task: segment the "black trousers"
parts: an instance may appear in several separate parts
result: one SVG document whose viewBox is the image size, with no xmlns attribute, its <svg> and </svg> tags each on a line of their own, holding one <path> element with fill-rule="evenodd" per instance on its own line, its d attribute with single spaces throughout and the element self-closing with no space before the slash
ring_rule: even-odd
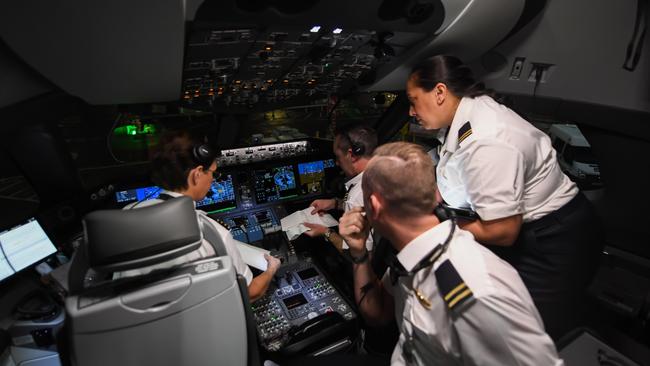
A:
<svg viewBox="0 0 650 366">
<path fill-rule="evenodd" d="M 540 219 L 523 225 L 518 238 L 512 247 L 490 248 L 517 269 L 533 300 L 542 318 L 547 332 L 556 341 L 563 335 L 581 323 L 586 289 L 593 277 L 597 268 L 604 241 L 603 230 L 590 202 L 580 193 L 564 206 Z"/>
</svg>

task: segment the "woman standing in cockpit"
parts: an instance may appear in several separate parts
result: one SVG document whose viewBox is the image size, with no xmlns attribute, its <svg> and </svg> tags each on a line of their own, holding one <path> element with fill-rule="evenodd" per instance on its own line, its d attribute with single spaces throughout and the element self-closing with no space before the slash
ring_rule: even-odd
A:
<svg viewBox="0 0 650 366">
<path fill-rule="evenodd" d="M 599 227 L 591 205 L 569 178 L 561 171 L 549 137 L 508 108 L 496 102 L 482 84 L 475 81 L 469 68 L 454 56 L 436 56 L 420 63 L 413 68 L 407 82 L 407 92 L 410 103 L 410 114 L 426 129 L 438 129 L 442 145 L 438 149 L 439 161 L 436 168 L 439 194 L 449 206 L 470 208 L 478 213 L 480 219 L 462 223 L 460 227 L 473 233 L 477 241 L 487 245 L 518 270 L 543 318 L 547 332 L 556 340 L 578 323 L 580 303 L 586 287 L 593 275 L 601 249 Z"/>
</svg>

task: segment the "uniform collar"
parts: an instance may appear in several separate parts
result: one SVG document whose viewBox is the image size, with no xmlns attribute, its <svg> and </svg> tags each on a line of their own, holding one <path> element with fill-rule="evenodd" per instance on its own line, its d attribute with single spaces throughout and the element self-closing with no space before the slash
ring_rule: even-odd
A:
<svg viewBox="0 0 650 366">
<path fill-rule="evenodd" d="M 160 194 L 165 194 L 175 198 L 183 196 L 183 194 L 177 192 L 171 191 L 169 191 L 164 189 L 162 190 L 161 190 Z"/>
<path fill-rule="evenodd" d="M 474 103 L 474 99 L 467 97 L 463 97 L 460 102 L 456 111 L 453 119 L 451 124 L 448 128 L 448 132 L 446 138 L 444 139 L 443 150 L 447 151 L 452 152 L 456 151 L 458 144 L 458 131 L 466 122 L 470 121 L 470 115 L 473 108 Z"/>
<path fill-rule="evenodd" d="M 397 255 L 399 261 L 406 271 L 410 271 L 428 255 L 432 253 L 431 252 L 436 246 L 444 243 L 451 229 L 452 220 L 447 220 L 426 231 L 407 244 Z"/>
<path fill-rule="evenodd" d="M 352 178 L 348 180 L 345 184 L 345 187 L 348 192 L 351 188 L 351 187 L 361 183 L 363 174 L 363 171 Z"/>
<path fill-rule="evenodd" d="M 185 196 L 184 194 L 176 192 L 163 189 L 160 192 L 160 194 L 165 194 L 174 198 Z M 194 206 L 196 207 L 196 203 L 197 202 L 193 201 Z"/>
<path fill-rule="evenodd" d="M 440 143 L 440 145 L 443 145 L 445 142 L 447 134 L 449 127 L 444 127 L 446 128 L 442 128 L 437 131 L 436 138 Z"/>
</svg>

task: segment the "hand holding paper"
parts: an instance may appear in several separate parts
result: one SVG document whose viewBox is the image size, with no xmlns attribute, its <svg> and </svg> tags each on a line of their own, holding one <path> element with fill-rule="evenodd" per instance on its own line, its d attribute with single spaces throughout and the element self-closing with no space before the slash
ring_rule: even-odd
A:
<svg viewBox="0 0 650 366">
<path fill-rule="evenodd" d="M 326 226 L 317 224 L 313 224 L 308 222 L 304 222 L 303 225 L 308 229 L 304 234 L 311 237 L 318 237 L 323 235 L 330 229 Z"/>
<path fill-rule="evenodd" d="M 317 214 L 321 216 L 327 213 L 327 211 L 331 210 L 335 208 L 336 208 L 336 200 L 334 199 L 319 199 L 314 201 L 309 205 L 314 209 L 310 212 L 313 214 Z"/>
<path fill-rule="evenodd" d="M 268 262 L 265 256 L 271 252 L 240 241 L 236 241 L 238 249 L 244 262 L 248 265 L 263 271 L 267 271 Z"/>
<path fill-rule="evenodd" d="M 296 212 L 281 219 L 282 230 L 286 232 L 289 240 L 293 240 L 303 233 L 309 230 L 303 223 L 309 223 L 321 225 L 328 227 L 337 226 L 338 222 L 329 214 L 319 215 L 318 214 L 312 215 L 313 207 L 310 206 L 305 209 Z"/>
</svg>

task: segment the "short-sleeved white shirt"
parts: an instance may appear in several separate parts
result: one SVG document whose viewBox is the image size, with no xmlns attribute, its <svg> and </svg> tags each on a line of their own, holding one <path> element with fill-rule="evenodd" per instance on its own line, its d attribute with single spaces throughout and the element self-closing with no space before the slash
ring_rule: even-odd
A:
<svg viewBox="0 0 650 366">
<path fill-rule="evenodd" d="M 579 189 L 561 170 L 549 137 L 508 108 L 498 103 L 488 96 L 481 96 L 474 98 L 462 97 L 451 125 L 439 134 L 443 143 L 439 148 L 440 160 L 436 169 L 438 187 L 443 198 L 450 206 L 470 208 L 476 211 L 483 220 L 492 220 L 522 214 L 524 222 L 534 221 L 560 208 L 577 195 Z"/>
<path fill-rule="evenodd" d="M 431 267 L 422 269 L 413 275 L 399 277 L 394 286 L 391 282 L 389 271 L 383 277 L 384 288 L 394 297 L 395 314 L 401 335 L 391 357 L 391 365 L 562 365 L 552 340 L 545 332 L 541 318 L 525 286 L 514 268 L 474 240 L 471 233 L 457 227 L 447 249 Z M 404 247 L 396 256 L 405 270 L 410 271 L 438 245 L 444 242 L 451 229 L 451 221 L 446 221 L 423 233 Z M 468 298 L 461 308 L 452 313 L 441 294 L 435 271 L 448 259 L 467 287 L 471 290 L 473 298 Z M 430 309 L 423 305 L 415 294 L 415 288 L 431 303 Z M 405 345 L 408 341 L 411 345 L 414 362 L 407 362 Z"/>
<path fill-rule="evenodd" d="M 199 259 L 209 257 L 215 255 L 213 246 L 204 238 L 202 238 L 202 245 L 196 250 L 179 257 L 157 264 L 137 269 L 113 273 L 113 279 L 140 275 L 146 274 L 156 269 L 168 268 L 195 261 Z M 236 272 L 242 275 L 246 280 L 247 285 L 251 283 L 253 276 L 252 272 L 248 266 L 243 260 L 237 246 L 237 242 L 228 230 L 207 216 L 203 211 L 196 210 L 197 220 L 199 219 L 198 215 L 203 215 L 207 217 L 208 221 L 216 230 L 221 237 L 226 251 L 231 259 Z M 135 209 L 155 205 L 164 201 L 157 198 L 128 205 L 123 209 L 132 209 L 135 205 Z M 182 194 L 175 192 L 163 190 L 160 194 L 166 194 L 172 197 L 180 197 Z"/>
<path fill-rule="evenodd" d="M 345 184 L 346 191 L 347 191 L 345 199 L 345 212 L 355 207 L 364 207 L 362 185 L 363 171 L 354 177 L 348 180 Z M 366 243 L 366 247 L 370 252 L 373 248 L 373 240 L 372 235 L 369 235 Z M 343 241 L 342 246 L 343 249 L 348 249 L 349 247 L 345 241 Z"/>
</svg>

